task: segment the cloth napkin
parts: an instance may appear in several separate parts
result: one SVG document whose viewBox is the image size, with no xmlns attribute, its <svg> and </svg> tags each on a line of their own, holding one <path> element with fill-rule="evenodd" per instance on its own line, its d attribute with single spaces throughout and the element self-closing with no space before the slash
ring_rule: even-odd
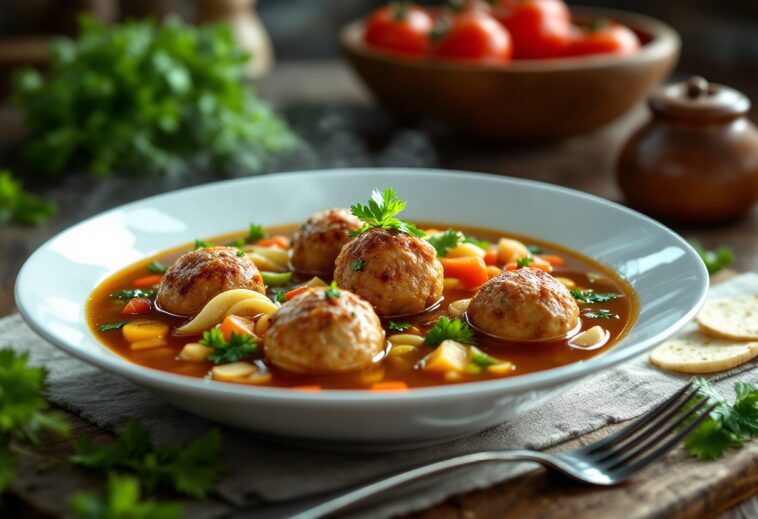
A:
<svg viewBox="0 0 758 519">
<path fill-rule="evenodd" d="M 391 453 L 331 452 L 273 443 L 242 432 L 222 428 L 225 454 L 228 471 L 217 487 L 219 496 L 232 507 L 250 507 L 263 502 L 294 500 L 350 486 L 402 469 L 430 461 L 478 450 L 523 448 L 544 449 L 610 424 L 637 417 L 677 390 L 687 378 L 659 370 L 648 364 L 646 354 L 617 367 L 585 379 L 544 407 L 472 436 L 437 446 Z M 49 400 L 105 429 L 118 430 L 132 417 L 150 430 L 156 441 L 172 444 L 183 443 L 203 433 L 213 424 L 170 405 L 154 395 L 116 376 L 99 370 L 63 353 L 34 334 L 17 314 L 0 320 L 0 345 L 7 344 L 19 352 L 29 352 L 31 363 L 45 366 L 49 371 Z M 491 464 L 472 467 L 437 478 L 434 482 L 407 488 L 400 494 L 384 498 L 380 503 L 357 513 L 355 517 L 383 518 L 427 508 L 453 495 L 492 485 L 534 468 L 531 464 Z M 758 274 L 748 272 L 712 288 L 709 297 L 758 294 Z M 758 383 L 757 363 L 750 363 L 711 378 L 723 394 L 733 398 L 732 385 L 734 377 Z M 212 517 L 222 511 L 216 507 L 190 506 L 187 510 L 189 517 Z M 684 331 L 696 328 L 691 322 Z"/>
</svg>

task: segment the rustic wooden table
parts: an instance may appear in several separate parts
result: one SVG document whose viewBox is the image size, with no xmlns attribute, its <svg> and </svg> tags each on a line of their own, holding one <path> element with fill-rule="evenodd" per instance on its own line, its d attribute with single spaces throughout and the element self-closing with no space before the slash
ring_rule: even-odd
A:
<svg viewBox="0 0 758 519">
<path fill-rule="evenodd" d="M 534 179 L 570 187 L 618 201 L 620 197 L 614 178 L 614 162 L 625 137 L 647 117 L 643 105 L 613 124 L 590 134 L 546 144 L 484 145 L 417 129 L 398 127 L 371 103 L 369 96 L 340 62 L 280 63 L 275 72 L 260 85 L 260 93 L 280 106 L 309 145 L 304 151 L 282 161 L 275 169 L 385 165 L 427 166 L 476 171 Z M 743 502 L 727 514 L 732 518 L 758 516 L 758 500 L 745 500 L 758 490 L 758 445 L 752 444 L 709 466 L 688 460 L 682 451 L 676 451 L 650 471 L 648 478 L 615 490 L 591 490 L 555 480 L 539 471 L 513 482 L 461 496 L 418 515 L 422 517 L 501 517 L 517 510 L 520 517 L 620 516 L 633 517 L 694 517 L 713 516 Z M 40 228 L 0 227 L 0 317 L 15 311 L 12 290 L 17 272 L 28 255 L 49 236 L 93 213 L 150 193 L 211 179 L 206 175 L 182 182 L 131 182 L 109 181 L 99 185 L 79 176 L 43 190 L 60 202 L 60 214 L 53 222 Z M 41 468 L 33 463 L 22 463 L 20 478 L 12 487 L 4 509 L 12 517 L 57 517 L 65 508 L 65 497 L 76 489 L 101 483 L 66 467 Z M 728 224 L 708 227 L 672 226 L 684 236 L 698 238 L 705 246 L 729 245 L 736 253 L 735 270 L 755 270 L 758 265 L 758 207 L 744 219 Z M 0 109 L 0 151 L 11 156 L 21 135 L 18 114 L 9 109 Z M 78 434 L 90 437 L 108 436 L 74 415 L 66 414 Z M 66 450 L 68 445 L 52 442 L 43 448 L 57 454 Z M 595 432 L 593 436 L 606 435 L 614 426 Z"/>
</svg>

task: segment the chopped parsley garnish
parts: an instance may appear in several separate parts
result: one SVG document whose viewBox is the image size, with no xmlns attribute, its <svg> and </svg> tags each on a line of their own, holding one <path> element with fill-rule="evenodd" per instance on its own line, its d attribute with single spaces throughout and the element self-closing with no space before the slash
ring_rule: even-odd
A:
<svg viewBox="0 0 758 519">
<path fill-rule="evenodd" d="M 149 272 L 156 274 L 161 274 L 166 272 L 168 268 L 167 266 L 159 262 L 153 261 L 147 267 Z"/>
<path fill-rule="evenodd" d="M 272 287 L 273 298 L 275 302 L 282 303 L 286 302 L 286 294 L 289 290 L 283 287 Z"/>
<path fill-rule="evenodd" d="M 215 245 L 211 242 L 204 241 L 197 239 L 196 238 L 194 245 L 194 250 L 197 250 L 203 248 L 209 247 L 213 247 Z"/>
<path fill-rule="evenodd" d="M 265 238 L 265 234 L 261 225 L 257 224 L 251 223 L 249 227 L 248 234 L 244 239 L 245 243 L 252 243 L 256 242 Z"/>
<path fill-rule="evenodd" d="M 591 290 L 580 290 L 576 289 L 570 291 L 571 295 L 578 301 L 589 304 L 610 301 L 622 297 L 621 294 L 611 293 L 602 293 Z"/>
<path fill-rule="evenodd" d="M 248 357 L 258 352 L 257 342 L 250 336 L 246 334 L 238 334 L 233 331 L 231 333 L 229 341 L 226 341 L 220 329 L 216 328 L 204 332 L 199 344 L 214 349 L 206 358 L 216 364 L 222 364 L 235 362 Z"/>
<path fill-rule="evenodd" d="M 474 346 L 470 347 L 471 357 L 471 362 L 481 368 L 485 368 L 489 366 L 502 363 L 503 362 L 485 353 Z"/>
<path fill-rule="evenodd" d="M 79 440 L 75 442 L 75 453 L 69 458 L 72 462 L 90 469 L 105 472 L 129 472 L 138 475 L 141 482 L 149 492 L 153 492 L 159 488 L 169 488 L 186 495 L 203 499 L 213 488 L 223 469 L 221 458 L 221 435 L 217 429 L 213 429 L 185 446 L 177 447 L 166 445 L 154 446 L 149 433 L 134 420 L 130 420 L 125 428 L 113 442 L 105 444 L 94 443 L 88 440 Z"/>
<path fill-rule="evenodd" d="M 540 246 L 536 245 L 527 245 L 526 247 L 528 251 L 532 254 L 542 254 L 544 251 Z"/>
<path fill-rule="evenodd" d="M 524 268 L 529 267 L 529 266 L 534 260 L 534 258 L 530 257 L 527 256 L 518 260 L 516 263 L 517 268 Z"/>
<path fill-rule="evenodd" d="M 157 293 L 157 289 L 153 288 L 147 290 L 143 289 L 129 289 L 120 291 L 115 293 L 112 293 L 108 296 L 112 299 L 124 300 L 136 298 L 143 298 L 154 299 Z"/>
<path fill-rule="evenodd" d="M 245 257 L 245 252 L 241 250 L 239 250 L 236 252 L 236 256 L 239 257 Z"/>
<path fill-rule="evenodd" d="M 324 293 L 325 298 L 335 299 L 340 297 L 341 293 L 338 289 L 336 281 L 332 281 L 332 282 L 329 286 Z"/>
<path fill-rule="evenodd" d="M 424 344 L 433 346 L 437 346 L 445 340 L 453 340 L 461 343 L 470 344 L 474 344 L 473 330 L 464 322 L 458 319 L 451 320 L 446 317 L 440 317 L 426 334 L 424 340 Z"/>
<path fill-rule="evenodd" d="M 736 382 L 734 386 L 736 398 L 732 405 L 702 378 L 695 378 L 692 383 L 698 390 L 699 396 L 708 398 L 710 404 L 718 403 L 717 407 L 713 410 L 708 418 L 685 439 L 685 448 L 691 456 L 704 460 L 710 460 L 718 458 L 730 447 L 741 447 L 746 440 L 758 437 L 758 387 L 749 382 Z"/>
<path fill-rule="evenodd" d="M 422 237 L 426 234 L 411 223 L 394 218 L 407 207 L 407 202 L 397 198 L 395 189 L 389 188 L 382 193 L 377 190 L 373 191 L 367 205 L 356 204 L 351 206 L 351 213 L 365 223 L 362 228 L 349 234 L 352 236 L 356 236 L 370 229 L 379 228 L 390 229 L 417 237 Z"/>
<path fill-rule="evenodd" d="M 130 321 L 119 321 L 119 322 L 104 324 L 98 326 L 98 331 L 103 332 L 120 329 L 126 325 Z"/>
<path fill-rule="evenodd" d="M 353 271 L 362 271 L 365 266 L 366 262 L 364 259 L 359 258 L 357 259 L 352 260 L 351 267 Z"/>
<path fill-rule="evenodd" d="M 582 316 L 592 319 L 619 319 L 619 315 L 608 310 L 604 309 L 589 311 L 584 312 Z"/>
<path fill-rule="evenodd" d="M 412 324 L 407 322 L 398 322 L 390 321 L 387 328 L 391 331 L 395 331 L 402 332 L 407 330 L 412 327 Z"/>
<path fill-rule="evenodd" d="M 714 250 L 706 250 L 697 240 L 691 239 L 688 240 L 690 244 L 696 251 L 701 258 L 710 274 L 715 274 L 726 267 L 734 261 L 734 255 L 732 249 L 725 246 L 720 247 Z"/>
<path fill-rule="evenodd" d="M 438 257 L 445 257 L 448 251 L 456 247 L 461 243 L 470 243 L 475 245 L 485 251 L 489 249 L 489 242 L 483 240 L 479 240 L 470 236 L 465 236 L 462 232 L 451 229 L 435 235 L 427 236 L 427 241 L 435 248 Z"/>
</svg>

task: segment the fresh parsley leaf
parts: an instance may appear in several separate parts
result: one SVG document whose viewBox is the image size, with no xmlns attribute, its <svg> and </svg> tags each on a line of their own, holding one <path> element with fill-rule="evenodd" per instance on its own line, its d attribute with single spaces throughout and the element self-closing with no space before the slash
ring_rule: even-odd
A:
<svg viewBox="0 0 758 519">
<path fill-rule="evenodd" d="M 710 418 L 707 419 L 685 439 L 684 446 L 687 451 L 691 456 L 704 460 L 712 460 L 721 457 L 728 448 L 732 446 L 738 446 L 742 444 L 728 431 L 721 426 L 719 422 Z"/>
<path fill-rule="evenodd" d="M 464 321 L 457 319 L 451 320 L 446 317 L 440 317 L 426 334 L 424 340 L 424 344 L 435 346 L 448 339 L 467 344 L 474 344 L 473 330 Z"/>
<path fill-rule="evenodd" d="M 531 244 L 533 245 L 527 245 L 526 247 L 528 251 L 532 254 L 542 254 L 544 251 L 540 246 Z"/>
<path fill-rule="evenodd" d="M 435 248 L 438 257 L 445 257 L 448 251 L 456 247 L 461 241 L 465 239 L 464 235 L 459 231 L 455 231 L 451 229 L 447 229 L 446 231 L 435 235 L 426 236 L 427 241 Z"/>
<path fill-rule="evenodd" d="M 23 190 L 21 182 L 13 177 L 9 171 L 0 170 L 0 225 L 11 222 L 27 225 L 40 225 L 56 214 L 56 205 L 52 202 L 46 201 Z"/>
<path fill-rule="evenodd" d="M 138 480 L 132 477 L 113 473 L 109 475 L 107 495 L 83 492 L 76 493 L 71 500 L 71 508 L 76 517 L 80 519 L 179 519 L 182 515 L 182 507 L 176 503 L 163 503 L 153 500 L 141 500 Z"/>
<path fill-rule="evenodd" d="M 341 293 L 338 289 L 336 281 L 332 281 L 332 282 L 329 286 L 324 293 L 325 298 L 330 298 L 335 299 L 340 297 Z"/>
<path fill-rule="evenodd" d="M 155 274 L 161 274 L 166 272 L 168 268 L 167 266 L 162 264 L 162 263 L 156 261 L 152 261 L 148 266 L 148 271 Z"/>
<path fill-rule="evenodd" d="M 286 294 L 289 290 L 283 287 L 275 287 L 271 289 L 274 296 L 274 301 L 280 303 L 286 302 Z"/>
<path fill-rule="evenodd" d="M 259 100 L 245 79 L 250 57 L 237 44 L 230 28 L 225 25 L 198 27 L 187 25 L 174 16 L 161 21 L 141 20 L 105 27 L 90 17 L 81 18 L 78 40 L 60 39 L 53 45 L 48 70 L 43 74 L 31 69 L 22 70 L 15 78 L 13 101 L 22 108 L 30 135 L 23 150 L 32 171 L 52 177 L 86 169 L 101 177 L 116 173 L 143 176 L 161 174 L 190 173 L 196 166 L 250 174 L 264 170 L 274 154 L 293 147 L 298 142 L 284 122 Z"/>
<path fill-rule="evenodd" d="M 130 321 L 117 321 L 119 322 L 104 324 L 98 326 L 98 331 L 103 332 L 120 329 Z"/>
<path fill-rule="evenodd" d="M 352 260 L 351 266 L 352 270 L 358 272 L 358 271 L 362 271 L 365 266 L 366 262 L 365 260 L 361 258 L 357 258 L 357 259 Z"/>
<path fill-rule="evenodd" d="M 594 319 L 619 319 L 619 315 L 605 309 L 598 309 L 600 310 L 585 311 L 582 315 L 587 318 Z"/>
<path fill-rule="evenodd" d="M 412 327 L 412 324 L 407 322 L 398 322 L 390 321 L 387 328 L 391 331 L 395 331 L 402 332 L 407 330 Z"/>
<path fill-rule="evenodd" d="M 242 248 L 246 243 L 244 238 L 238 238 L 228 243 L 227 246 L 231 247 Z"/>
<path fill-rule="evenodd" d="M 526 256 L 518 260 L 516 264 L 517 268 L 524 268 L 529 267 L 529 266 L 534 260 L 534 258 Z"/>
<path fill-rule="evenodd" d="M 470 347 L 471 357 L 471 362 L 481 368 L 485 368 L 489 366 L 502 363 L 502 361 L 487 354 L 474 346 Z"/>
<path fill-rule="evenodd" d="M 197 239 L 196 239 L 194 243 L 194 250 L 197 250 L 203 248 L 212 247 L 215 245 L 211 242 L 205 241 Z"/>
<path fill-rule="evenodd" d="M 417 237 L 422 237 L 426 234 L 413 224 L 393 218 L 405 209 L 407 202 L 398 199 L 396 191 L 388 187 L 382 194 L 377 190 L 373 191 L 367 205 L 356 204 L 351 206 L 351 213 L 365 223 L 358 231 L 351 232 L 349 236 L 356 236 L 370 229 L 377 228 L 391 229 Z"/>
<path fill-rule="evenodd" d="M 245 252 L 241 250 L 239 250 L 236 252 L 236 256 L 239 257 L 245 257 Z"/>
<path fill-rule="evenodd" d="M 114 441 L 103 445 L 82 439 L 75 441 L 75 453 L 69 458 L 72 462 L 93 470 L 107 472 L 116 470 L 130 472 L 138 476 L 149 492 L 154 492 L 159 488 L 171 488 L 178 492 L 197 498 L 203 498 L 209 493 L 220 476 L 223 469 L 220 459 L 221 455 L 221 437 L 217 428 L 212 430 L 183 447 L 157 446 L 153 445 L 149 433 L 132 419 Z"/>
<path fill-rule="evenodd" d="M 479 240 L 474 237 L 470 236 L 466 236 L 463 241 L 465 243 L 470 243 L 475 245 L 485 251 L 485 252 L 489 250 L 490 244 L 487 240 Z"/>
<path fill-rule="evenodd" d="M 257 353 L 258 349 L 257 343 L 251 336 L 244 334 L 231 333 L 229 341 L 226 341 L 220 329 L 213 328 L 203 333 L 202 339 L 200 339 L 199 344 L 214 349 L 206 358 L 216 364 L 222 364 L 234 362 L 241 360 Z"/>
<path fill-rule="evenodd" d="M 244 239 L 245 243 L 252 243 L 256 242 L 265 238 L 265 234 L 261 225 L 253 223 L 251 223 L 249 227 L 248 234 Z"/>
<path fill-rule="evenodd" d="M 576 289 L 570 291 L 571 295 L 578 301 L 591 304 L 594 303 L 604 302 L 616 299 L 623 296 L 621 294 L 611 293 L 601 293 L 590 290 L 580 290 Z"/>
<path fill-rule="evenodd" d="M 143 298 L 154 299 L 157 294 L 157 289 L 152 288 L 147 290 L 143 289 L 129 289 L 120 291 L 115 293 L 112 293 L 108 296 L 112 299 L 125 300 L 136 298 Z"/>
<path fill-rule="evenodd" d="M 694 239 L 688 240 L 690 244 L 696 251 L 701 258 L 710 274 L 714 274 L 725 268 L 734 261 L 734 254 L 731 248 L 724 246 L 718 248 L 714 250 L 708 250 L 703 247 L 700 242 Z"/>
</svg>

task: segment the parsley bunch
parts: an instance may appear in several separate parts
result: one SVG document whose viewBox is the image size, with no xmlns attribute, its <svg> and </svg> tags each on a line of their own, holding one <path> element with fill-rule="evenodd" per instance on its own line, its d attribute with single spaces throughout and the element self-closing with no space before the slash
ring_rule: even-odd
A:
<svg viewBox="0 0 758 519">
<path fill-rule="evenodd" d="M 231 333 L 229 341 L 226 341 L 220 329 L 216 328 L 212 328 L 211 330 L 204 332 L 199 344 L 214 349 L 206 358 L 216 364 L 221 364 L 235 362 L 248 357 L 258 352 L 258 347 L 256 342 L 251 336 L 244 334 Z"/>
<path fill-rule="evenodd" d="M 422 237 L 426 234 L 412 223 L 394 218 L 407 207 L 407 202 L 397 198 L 397 194 L 394 189 L 388 188 L 381 193 L 377 190 L 373 190 L 367 205 L 356 204 L 351 206 L 351 213 L 365 223 L 358 231 L 351 232 L 349 236 L 357 236 L 370 229 L 379 228 L 390 229 L 417 237 Z"/>
<path fill-rule="evenodd" d="M 728 247 L 723 246 L 713 250 L 707 250 L 696 240 L 690 238 L 689 243 L 696 251 L 701 258 L 710 274 L 714 274 L 725 268 L 734 261 L 734 252 Z"/>
<path fill-rule="evenodd" d="M 14 102 L 23 109 L 30 136 L 24 151 L 34 170 L 53 178 L 70 171 L 87 170 L 101 177 L 118 171 L 133 176 L 182 172 L 190 165 L 237 170 L 248 173 L 261 171 L 272 155 L 295 145 L 296 139 L 284 123 L 256 98 L 250 85 L 244 82 L 248 56 L 237 47 L 231 31 L 226 26 L 191 27 L 172 17 L 159 25 L 153 21 L 133 21 L 105 28 L 88 16 L 80 20 L 80 35 L 77 41 L 61 40 L 52 46 L 50 72 L 44 76 L 31 69 L 24 70 L 15 77 Z"/>
<path fill-rule="evenodd" d="M 424 344 L 433 346 L 437 346 L 445 340 L 453 340 L 461 343 L 470 344 L 474 344 L 474 340 L 473 331 L 467 323 L 459 319 L 450 319 L 446 317 L 440 317 L 429 331 L 425 335 Z"/>
<path fill-rule="evenodd" d="M 705 421 L 685 439 L 685 448 L 689 454 L 702 460 L 711 460 L 722 456 L 729 447 L 741 447 L 746 440 L 758 437 L 758 387 L 748 382 L 736 382 L 734 386 L 736 397 L 733 404 L 729 404 L 708 382 L 701 378 L 697 378 L 692 381 L 698 390 L 699 396 L 708 398 L 710 402 L 719 404 Z"/>
<path fill-rule="evenodd" d="M 14 178 L 9 171 L 0 170 L 0 226 L 12 221 L 18 223 L 28 225 L 40 225 L 56 214 L 56 207 L 54 203 L 46 201 L 24 191 L 20 181 Z"/>
</svg>

